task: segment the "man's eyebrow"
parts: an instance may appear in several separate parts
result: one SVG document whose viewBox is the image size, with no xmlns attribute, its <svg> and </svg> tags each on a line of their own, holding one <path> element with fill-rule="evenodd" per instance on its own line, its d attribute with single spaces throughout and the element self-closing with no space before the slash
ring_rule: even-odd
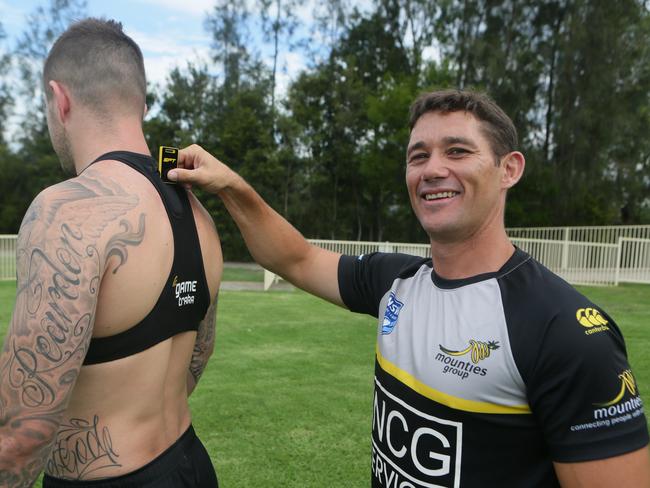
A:
<svg viewBox="0 0 650 488">
<path fill-rule="evenodd" d="M 407 152 L 406 153 L 407 157 L 412 152 L 418 149 L 422 149 L 422 148 L 426 147 L 426 143 L 423 141 L 418 141 L 412 145 L 407 148 Z"/>
<path fill-rule="evenodd" d="M 445 146 L 456 144 L 461 144 L 472 148 L 477 150 L 478 147 L 472 140 L 464 137 L 456 136 L 443 137 L 442 141 Z"/>
</svg>

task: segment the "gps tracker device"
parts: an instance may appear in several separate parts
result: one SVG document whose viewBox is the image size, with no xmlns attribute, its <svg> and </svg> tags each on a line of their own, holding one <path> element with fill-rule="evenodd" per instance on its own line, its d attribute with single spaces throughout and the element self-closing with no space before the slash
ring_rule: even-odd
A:
<svg viewBox="0 0 650 488">
<path fill-rule="evenodd" d="M 168 175 L 169 170 L 177 168 L 178 164 L 178 148 L 165 146 L 159 146 L 158 165 L 158 171 L 164 183 L 175 184 L 175 182 L 169 180 L 167 175 Z"/>
</svg>

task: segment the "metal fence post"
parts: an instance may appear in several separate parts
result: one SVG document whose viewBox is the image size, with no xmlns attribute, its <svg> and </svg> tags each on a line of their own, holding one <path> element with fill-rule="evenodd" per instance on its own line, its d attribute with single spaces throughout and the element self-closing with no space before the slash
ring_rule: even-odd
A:
<svg viewBox="0 0 650 488">
<path fill-rule="evenodd" d="M 562 248 L 561 267 L 562 270 L 566 270 L 568 266 L 569 242 L 570 234 L 570 230 L 567 226 L 564 230 L 564 236 L 563 241 L 564 243 Z"/>
<path fill-rule="evenodd" d="M 617 241 L 617 245 L 616 264 L 615 271 L 614 286 L 618 286 L 620 277 L 621 260 L 622 248 L 622 242 L 623 238 L 619 236 Z"/>
</svg>

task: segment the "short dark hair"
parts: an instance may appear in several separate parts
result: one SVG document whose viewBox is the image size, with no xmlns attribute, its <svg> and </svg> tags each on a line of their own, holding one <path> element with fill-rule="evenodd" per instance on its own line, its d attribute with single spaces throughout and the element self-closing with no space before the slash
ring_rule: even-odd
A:
<svg viewBox="0 0 650 488">
<path fill-rule="evenodd" d="M 43 84 L 46 95 L 50 101 L 52 94 L 48 84 L 51 80 L 60 82 L 68 88 L 74 97 L 84 105 L 99 112 L 105 112 L 117 104 L 143 112 L 146 96 L 146 79 L 142 52 L 136 43 L 123 32 L 121 23 L 111 20 L 88 18 L 74 23 L 56 40 L 45 62 L 43 72 Z"/>
<path fill-rule="evenodd" d="M 460 111 L 468 112 L 475 116 L 481 123 L 484 134 L 487 138 L 498 162 L 500 158 L 517 149 L 518 143 L 517 131 L 512 121 L 500 107 L 485 93 L 463 90 L 449 89 L 424 93 L 417 98 L 410 107 L 409 122 L 410 131 L 412 130 L 419 118 L 427 112 L 439 112 L 443 114 Z"/>
</svg>

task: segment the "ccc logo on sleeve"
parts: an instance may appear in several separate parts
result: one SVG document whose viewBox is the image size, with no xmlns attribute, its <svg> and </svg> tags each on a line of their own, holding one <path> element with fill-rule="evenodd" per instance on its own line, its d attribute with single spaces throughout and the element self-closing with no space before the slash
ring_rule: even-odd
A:
<svg viewBox="0 0 650 488">
<path fill-rule="evenodd" d="M 608 322 L 598 310 L 594 308 L 581 308 L 576 311 L 576 319 L 580 325 L 587 329 L 584 334 L 588 335 L 609 330 Z"/>
</svg>

